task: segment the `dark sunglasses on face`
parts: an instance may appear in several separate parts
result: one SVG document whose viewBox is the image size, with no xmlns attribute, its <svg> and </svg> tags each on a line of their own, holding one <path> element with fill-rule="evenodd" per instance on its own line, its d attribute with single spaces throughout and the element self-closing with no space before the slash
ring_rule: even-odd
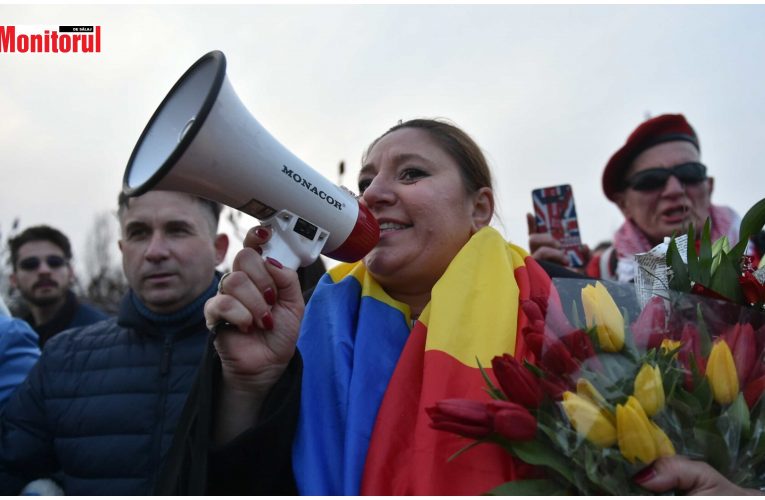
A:
<svg viewBox="0 0 765 500">
<path fill-rule="evenodd" d="M 628 187 L 638 191 L 649 191 L 664 187 L 670 176 L 675 176 L 683 185 L 695 185 L 707 179 L 706 172 L 706 168 L 703 164 L 696 162 L 690 162 L 667 168 L 652 168 L 641 171 L 629 178 L 626 182 Z"/>
<path fill-rule="evenodd" d="M 19 261 L 18 267 L 26 271 L 35 271 L 41 266 L 41 258 L 34 256 L 28 257 Z M 63 257 L 55 255 L 50 255 L 44 258 L 47 265 L 50 269 L 57 269 L 67 264 L 67 261 Z"/>
</svg>

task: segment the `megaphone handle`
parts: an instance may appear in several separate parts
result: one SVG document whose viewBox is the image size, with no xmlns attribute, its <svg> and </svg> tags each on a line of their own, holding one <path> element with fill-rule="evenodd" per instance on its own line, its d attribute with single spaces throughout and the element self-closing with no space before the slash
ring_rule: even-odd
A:
<svg viewBox="0 0 765 500">
<path fill-rule="evenodd" d="M 309 265 L 317 259 L 327 241 L 329 234 L 326 230 L 312 224 L 287 210 L 281 210 L 268 219 L 262 221 L 262 225 L 269 226 L 272 230 L 272 236 L 266 244 L 262 245 L 263 257 L 270 257 L 278 261 L 285 267 L 295 270 Z"/>
</svg>

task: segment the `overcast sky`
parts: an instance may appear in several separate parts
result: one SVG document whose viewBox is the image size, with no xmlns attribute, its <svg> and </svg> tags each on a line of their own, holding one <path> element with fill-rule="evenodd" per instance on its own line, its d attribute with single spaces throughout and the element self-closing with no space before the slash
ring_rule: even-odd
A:
<svg viewBox="0 0 765 500">
<path fill-rule="evenodd" d="M 284 6 L 240 5 L 24 6 L 0 5 L 2 25 L 101 25 L 101 54 L 0 54 L 0 144 L 1 160 L 0 231 L 5 239 L 16 216 L 23 227 L 46 222 L 70 234 L 76 252 L 84 254 L 87 235 L 96 214 L 114 209 L 126 162 L 149 117 L 176 80 L 197 58 L 216 48 L 227 54 L 229 80 L 253 116 L 291 151 L 335 182 L 340 160 L 348 165 L 344 184 L 354 189 L 361 153 L 370 141 L 399 120 L 417 117 L 446 117 L 468 131 L 483 148 L 495 172 L 501 231 L 520 246 L 527 246 L 525 213 L 531 209 L 531 189 L 566 182 L 573 186 L 583 240 L 592 246 L 614 234 L 623 217 L 601 192 L 600 175 L 608 158 L 647 115 L 683 112 L 700 135 L 703 160 L 716 180 L 713 200 L 742 212 L 765 195 L 765 170 L 762 165 L 765 106 L 765 6 L 758 6 L 405 6 Z"/>
</svg>

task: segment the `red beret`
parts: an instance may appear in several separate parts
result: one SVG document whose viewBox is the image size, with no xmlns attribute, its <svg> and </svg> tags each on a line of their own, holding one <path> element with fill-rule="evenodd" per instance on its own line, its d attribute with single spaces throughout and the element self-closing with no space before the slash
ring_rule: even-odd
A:
<svg viewBox="0 0 765 500">
<path fill-rule="evenodd" d="M 609 200 L 615 201 L 615 194 L 624 189 L 624 176 L 634 159 L 642 152 L 660 143 L 679 140 L 691 142 L 700 151 L 700 146 L 695 132 L 682 114 L 666 114 L 649 119 L 636 128 L 628 138 L 626 142 L 609 160 L 603 173 L 602 182 L 603 190 Z"/>
</svg>

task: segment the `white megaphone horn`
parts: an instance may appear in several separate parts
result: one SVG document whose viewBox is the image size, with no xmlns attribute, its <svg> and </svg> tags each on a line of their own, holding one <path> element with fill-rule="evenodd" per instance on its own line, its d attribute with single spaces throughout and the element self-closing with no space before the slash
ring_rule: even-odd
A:
<svg viewBox="0 0 765 500">
<path fill-rule="evenodd" d="M 187 70 L 173 87 L 152 116 L 132 152 L 123 178 L 123 192 L 130 196 L 140 195 L 151 189 L 181 191 L 221 203 L 253 216 L 272 228 L 273 236 L 263 248 L 263 255 L 272 257 L 291 269 L 311 264 L 321 252 L 333 259 L 348 262 L 360 261 L 379 241 L 379 226 L 376 220 L 351 192 L 334 184 L 299 159 L 272 137 L 244 107 L 226 77 L 226 59 L 221 51 L 213 51 L 203 56 Z"/>
</svg>

